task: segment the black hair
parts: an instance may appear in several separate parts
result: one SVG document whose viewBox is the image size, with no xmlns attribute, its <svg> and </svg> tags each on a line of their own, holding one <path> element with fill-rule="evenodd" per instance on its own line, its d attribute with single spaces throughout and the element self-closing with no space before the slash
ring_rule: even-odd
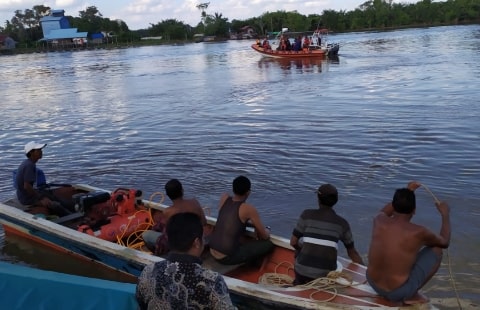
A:
<svg viewBox="0 0 480 310">
<path fill-rule="evenodd" d="M 318 200 L 321 205 L 324 205 L 329 207 L 333 207 L 338 201 L 338 193 L 332 194 L 334 193 L 326 194 L 318 192 L 317 193 Z"/>
<path fill-rule="evenodd" d="M 182 185 L 180 181 L 176 179 L 171 179 L 166 183 L 165 188 L 166 193 L 169 198 L 173 201 L 174 199 L 181 198 L 183 195 L 183 189 Z"/>
<path fill-rule="evenodd" d="M 242 196 L 246 194 L 251 188 L 251 184 L 250 180 L 246 177 L 241 175 L 234 179 L 232 186 L 232 187 L 234 194 L 236 194 Z"/>
<path fill-rule="evenodd" d="M 184 213 L 178 213 L 172 216 L 167 222 L 166 231 L 168 239 L 168 245 L 171 250 L 181 252 L 187 252 L 192 246 L 196 238 L 199 238 L 202 242 L 203 234 L 203 228 L 199 215 L 189 212 Z"/>
<path fill-rule="evenodd" d="M 402 189 L 397 189 L 393 197 L 392 204 L 395 211 L 395 212 L 403 214 L 409 214 L 413 213 L 416 208 L 416 200 L 414 192 L 410 190 L 407 188 L 400 188 Z"/>
</svg>

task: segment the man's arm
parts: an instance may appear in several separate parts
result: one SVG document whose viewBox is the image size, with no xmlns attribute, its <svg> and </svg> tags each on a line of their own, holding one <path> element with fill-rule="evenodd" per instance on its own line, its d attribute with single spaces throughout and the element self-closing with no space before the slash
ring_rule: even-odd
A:
<svg viewBox="0 0 480 310">
<path fill-rule="evenodd" d="M 229 194 L 227 193 L 226 193 L 222 194 L 222 195 L 219 202 L 218 209 L 219 210 L 220 210 L 229 196 Z"/>
<path fill-rule="evenodd" d="M 449 215 L 449 209 L 448 205 L 444 202 L 437 202 L 435 204 L 437 208 L 441 215 L 442 219 L 440 234 L 438 235 L 425 228 L 424 235 L 425 245 L 433 247 L 448 248 L 450 241 L 451 233 L 451 229 Z"/>
<path fill-rule="evenodd" d="M 347 253 L 350 259 L 354 262 L 359 264 L 364 265 L 364 263 L 360 255 L 356 249 L 354 248 L 356 247 L 352 247 L 347 249 Z"/>
<path fill-rule="evenodd" d="M 28 182 L 24 182 L 24 188 L 30 196 L 35 197 L 35 198 L 41 206 L 45 207 L 49 207 L 52 203 L 50 199 L 47 197 L 42 197 L 42 196 L 38 191 L 33 188 L 32 184 Z"/>
<path fill-rule="evenodd" d="M 33 185 L 29 182 L 24 182 L 24 184 L 23 186 L 25 190 L 30 197 L 34 197 L 36 199 L 40 200 L 41 198 L 41 196 L 39 192 L 34 189 Z"/>
<path fill-rule="evenodd" d="M 444 245 L 446 249 L 449 245 L 451 237 L 451 228 L 449 214 L 449 208 L 446 202 L 436 202 L 435 204 L 442 217 L 442 221 L 440 233 L 440 237 L 441 235 L 444 240 L 443 246 Z"/>
<path fill-rule="evenodd" d="M 298 243 L 298 238 L 296 236 L 292 235 L 290 241 L 290 245 L 296 250 L 300 250 L 300 245 Z"/>
<path fill-rule="evenodd" d="M 220 275 L 216 278 L 214 287 L 211 289 L 210 300 L 212 309 L 219 310 L 234 310 L 238 309 L 233 305 L 229 293 L 228 288 L 222 276 Z"/>
<path fill-rule="evenodd" d="M 385 215 L 389 217 L 393 215 L 394 211 L 394 209 L 392 204 L 391 202 L 387 204 L 380 210 L 380 212 L 385 214 Z"/>
<path fill-rule="evenodd" d="M 201 206 L 197 199 L 193 198 L 195 199 L 192 199 L 194 203 L 195 207 L 197 210 L 197 214 L 200 218 L 202 225 L 203 226 L 207 225 L 207 222 L 204 210 Z"/>
<path fill-rule="evenodd" d="M 258 238 L 261 239 L 265 240 L 270 238 L 270 233 L 269 229 L 265 228 L 261 220 L 258 212 L 255 207 L 249 204 L 245 203 L 243 203 L 240 207 L 240 212 L 239 210 L 241 220 L 245 223 L 249 220 L 251 221 L 255 229 Z"/>
</svg>

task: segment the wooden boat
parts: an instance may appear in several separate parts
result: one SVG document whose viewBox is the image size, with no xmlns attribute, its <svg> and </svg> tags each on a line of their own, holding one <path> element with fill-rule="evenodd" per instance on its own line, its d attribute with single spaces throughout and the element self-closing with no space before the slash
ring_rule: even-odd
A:
<svg viewBox="0 0 480 310">
<path fill-rule="evenodd" d="M 133 280 L 137 278 L 145 265 L 164 259 L 153 255 L 145 249 L 142 242 L 133 242 L 144 229 L 151 225 L 152 217 L 143 215 L 161 211 L 168 207 L 160 203 L 141 199 L 137 196 L 138 191 L 130 189 L 118 189 L 110 193 L 104 190 L 86 185 L 73 185 L 74 197 L 80 207 L 77 213 L 49 220 L 44 217 L 28 213 L 14 206 L 12 201 L 0 204 L 0 221 L 7 235 L 12 234 L 28 238 L 52 248 L 78 256 L 89 261 L 93 261 L 131 276 Z M 269 309 L 277 308 L 282 309 L 404 309 L 401 304 L 390 302 L 377 296 L 365 280 L 366 268 L 342 257 L 338 258 L 339 269 L 329 277 L 304 286 L 290 286 L 293 274 L 294 251 L 289 244 L 289 240 L 273 235 L 271 239 L 275 245 L 275 250 L 258 265 L 223 266 L 216 262 L 207 250 L 202 258 L 204 266 L 223 274 L 230 291 L 233 302 L 240 308 Z M 130 195 L 135 197 L 123 197 L 123 201 L 136 204 L 134 210 L 129 213 L 124 213 L 126 222 L 116 219 L 128 207 L 124 205 L 108 205 L 120 200 L 117 195 Z M 86 216 L 91 223 L 91 217 L 98 213 L 105 214 L 110 212 L 108 219 L 95 227 L 82 227 L 86 221 Z M 111 228 L 111 223 L 121 223 L 120 230 L 113 240 L 104 232 Z M 209 231 L 215 226 L 216 219 L 208 216 Z M 137 229 L 130 234 L 126 233 L 133 224 Z M 430 309 L 428 303 L 415 309 Z M 247 230 L 247 237 L 253 237 L 253 230 Z M 106 202 L 102 201 L 105 197 L 107 192 L 111 198 Z"/>
<path fill-rule="evenodd" d="M 138 305 L 135 296 L 136 284 L 124 283 L 72 275 L 38 269 L 5 262 L 0 262 L 0 286 L 2 294 L 2 309 L 100 309 L 104 310 L 135 309 Z"/>
</svg>

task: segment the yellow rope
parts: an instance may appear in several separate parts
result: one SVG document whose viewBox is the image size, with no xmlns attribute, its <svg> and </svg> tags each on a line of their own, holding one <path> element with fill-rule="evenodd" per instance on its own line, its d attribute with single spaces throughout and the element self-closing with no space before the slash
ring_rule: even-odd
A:
<svg viewBox="0 0 480 310">
<path fill-rule="evenodd" d="M 160 195 L 161 197 L 160 201 L 157 203 L 162 204 L 165 198 L 165 195 L 161 192 L 154 192 L 150 197 L 149 202 L 152 203 L 153 203 L 153 198 L 156 196 Z"/>
<path fill-rule="evenodd" d="M 142 236 L 143 232 L 151 229 L 154 225 L 154 220 L 152 214 L 152 209 L 147 206 L 148 210 L 140 210 L 135 213 L 136 214 L 139 212 L 148 212 L 149 214 L 148 221 L 141 225 L 137 226 L 136 230 L 127 237 L 125 238 L 125 233 L 130 225 L 131 221 L 134 217 L 129 221 L 125 229 L 121 235 L 117 235 L 117 243 L 124 246 L 146 252 L 151 252 L 143 246 L 145 245 Z M 153 199 L 157 196 L 161 196 L 160 204 L 164 201 L 165 195 L 161 192 L 155 192 L 150 196 L 149 203 L 153 203 Z M 125 241 L 124 243 L 124 237 Z"/>
<path fill-rule="evenodd" d="M 331 271 L 324 277 L 318 278 L 304 284 L 295 286 L 296 289 L 303 290 L 315 290 L 309 295 L 310 299 L 323 302 L 328 302 L 334 299 L 338 295 L 337 288 L 343 288 L 353 286 L 359 284 L 353 284 L 353 279 L 345 273 L 336 271 Z M 283 265 L 287 265 L 287 273 L 291 270 L 293 270 L 293 265 L 288 262 L 282 262 L 277 265 L 273 273 L 265 273 L 260 277 L 258 283 L 266 285 L 272 285 L 280 287 L 293 286 L 293 278 L 287 274 L 277 272 L 278 268 Z M 320 292 L 330 291 L 333 294 L 330 298 L 322 300 L 315 299 L 314 296 Z M 349 284 L 345 285 L 340 284 L 335 281 L 339 278 L 343 278 L 349 282 Z"/>
<path fill-rule="evenodd" d="M 451 261 L 449 253 L 449 249 L 447 247 L 446 251 L 447 255 L 449 278 L 450 276 L 450 281 L 454 290 L 459 308 L 459 309 L 463 309 L 462 308 L 458 291 L 453 275 L 453 273 L 451 267 Z M 431 195 L 435 202 L 436 203 L 440 203 L 440 201 L 426 185 L 422 184 L 420 185 Z"/>
<path fill-rule="evenodd" d="M 422 184 L 421 185 L 433 198 L 435 202 L 436 203 L 440 203 L 440 201 L 426 185 Z"/>
</svg>

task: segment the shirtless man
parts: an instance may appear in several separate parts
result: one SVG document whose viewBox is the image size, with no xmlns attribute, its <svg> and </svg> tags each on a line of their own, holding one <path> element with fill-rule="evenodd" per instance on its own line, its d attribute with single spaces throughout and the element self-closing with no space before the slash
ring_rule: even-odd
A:
<svg viewBox="0 0 480 310">
<path fill-rule="evenodd" d="M 254 206 L 245 202 L 250 194 L 251 184 L 250 180 L 244 176 L 238 176 L 233 182 L 233 197 L 226 193 L 222 195 L 219 205 L 220 209 L 216 225 L 211 235 L 209 244 L 211 255 L 220 263 L 226 265 L 233 265 L 250 262 L 269 253 L 274 247 L 273 243 L 269 240 L 270 236 L 270 228 L 264 226 L 257 210 Z M 258 240 L 242 243 L 241 240 L 246 230 L 247 223 L 255 228 Z"/>
<path fill-rule="evenodd" d="M 182 183 L 176 179 L 170 179 L 165 186 L 165 191 L 167 195 L 171 200 L 173 204 L 162 212 L 161 223 L 158 227 L 165 226 L 169 219 L 171 217 L 175 214 L 180 213 L 190 212 L 198 215 L 204 227 L 207 223 L 206 218 L 203 210 L 198 200 L 194 198 L 188 199 L 183 198 L 184 193 Z M 152 250 L 155 246 L 158 237 L 162 236 L 162 232 L 153 229 L 143 232 L 142 237 L 147 247 Z"/>
<path fill-rule="evenodd" d="M 367 271 L 367 280 L 374 290 L 381 296 L 389 300 L 410 304 L 429 301 L 426 297 L 418 292 L 433 276 L 437 271 L 442 261 L 442 249 L 449 247 L 451 233 L 449 215 L 449 206 L 444 202 L 436 202 L 435 205 L 441 216 L 442 220 L 440 232 L 438 235 L 425 227 L 410 222 L 415 212 L 416 205 L 414 191 L 422 184 L 412 181 L 407 187 L 396 191 L 392 202 L 386 205 L 374 219 Z"/>
</svg>

